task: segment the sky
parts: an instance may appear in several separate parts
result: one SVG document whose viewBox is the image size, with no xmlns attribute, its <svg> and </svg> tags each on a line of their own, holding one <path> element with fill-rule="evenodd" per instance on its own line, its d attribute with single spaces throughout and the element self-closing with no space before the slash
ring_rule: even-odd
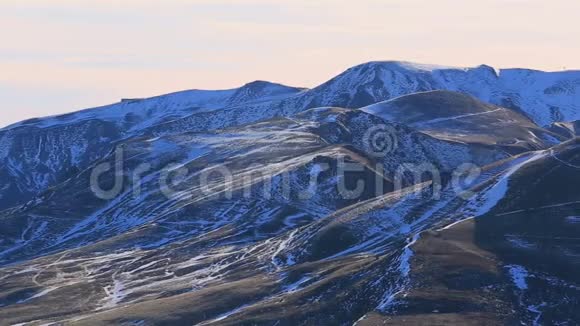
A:
<svg viewBox="0 0 580 326">
<path fill-rule="evenodd" d="M 231 0 L 122 0 L 0 0 L 0 127 L 31 117 L 51 115 L 112 103 L 124 98 L 152 96 L 187 89 L 223 89 L 237 87 L 253 80 L 267 80 L 294 86 L 313 87 L 354 65 L 375 60 L 401 60 L 455 66 L 472 66 L 486 64 L 501 68 L 522 67 L 546 70 L 580 69 L 580 18 L 580 0 L 495 0 L 477 1 L 455 0 Z"/>
</svg>

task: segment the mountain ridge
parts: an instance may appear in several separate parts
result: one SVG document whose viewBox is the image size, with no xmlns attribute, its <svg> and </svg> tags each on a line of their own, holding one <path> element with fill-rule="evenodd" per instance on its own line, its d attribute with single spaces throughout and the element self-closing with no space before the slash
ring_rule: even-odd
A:
<svg viewBox="0 0 580 326">
<path fill-rule="evenodd" d="M 155 99 L 181 95 L 187 93 L 212 93 L 210 92 L 229 94 L 233 92 L 242 90 L 249 86 L 260 84 L 267 84 L 271 86 L 276 86 L 290 90 L 307 91 L 312 91 L 321 88 L 325 85 L 332 82 L 336 79 L 353 72 L 379 67 L 385 70 L 404 72 L 414 71 L 418 72 L 451 71 L 467 72 L 472 71 L 482 71 L 491 72 L 497 77 L 501 77 L 502 73 L 510 74 L 517 73 L 535 73 L 551 75 L 574 75 L 575 79 L 580 77 L 575 75 L 580 74 L 580 70 L 546 71 L 537 69 L 519 68 L 497 68 L 484 64 L 472 67 L 461 67 L 419 63 L 407 61 L 391 60 L 383 61 L 371 61 L 350 67 L 340 74 L 326 82 L 313 88 L 309 88 L 288 86 L 279 83 L 260 80 L 251 81 L 237 88 L 218 90 L 193 89 L 180 91 L 143 98 L 135 99 L 138 101 Z M 67 116 L 71 114 L 85 111 L 102 109 L 122 103 L 122 102 L 110 104 L 52 116 L 41 117 L 29 119 L 18 122 L 2 127 L 0 131 L 8 128 L 12 128 L 20 126 L 25 122 L 33 123 L 37 120 L 57 118 Z M 435 88 L 438 90 L 453 90 L 445 88 Z M 413 92 L 407 92 L 398 96 L 412 93 Z"/>
</svg>

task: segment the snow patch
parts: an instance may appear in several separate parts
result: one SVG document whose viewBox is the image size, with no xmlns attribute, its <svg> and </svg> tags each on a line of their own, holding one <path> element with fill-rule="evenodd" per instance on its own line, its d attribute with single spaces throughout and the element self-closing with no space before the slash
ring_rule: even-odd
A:
<svg viewBox="0 0 580 326">
<path fill-rule="evenodd" d="M 527 278 L 529 275 L 528 271 L 522 266 L 518 265 L 509 265 L 505 267 L 507 267 L 511 278 L 516 287 L 520 290 L 526 290 L 528 289 Z"/>
<path fill-rule="evenodd" d="M 546 156 L 546 153 L 543 151 L 533 153 L 529 158 L 523 160 L 519 159 L 520 162 L 511 167 L 507 172 L 503 174 L 495 184 L 489 188 L 484 192 L 484 203 L 476 209 L 476 216 L 481 216 L 486 214 L 498 204 L 500 200 L 504 198 L 508 191 L 508 186 L 509 178 L 521 168 L 526 165 L 530 163 L 540 159 Z"/>
</svg>

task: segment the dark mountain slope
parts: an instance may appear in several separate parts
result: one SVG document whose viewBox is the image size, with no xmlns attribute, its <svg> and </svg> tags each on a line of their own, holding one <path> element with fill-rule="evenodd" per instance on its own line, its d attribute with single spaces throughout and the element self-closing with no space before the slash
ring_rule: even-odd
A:
<svg viewBox="0 0 580 326">
<path fill-rule="evenodd" d="M 416 325 L 437 320 L 442 322 L 468 324 L 512 324 L 518 321 L 527 324 L 573 324 L 578 318 L 580 279 L 575 271 L 579 268 L 580 246 L 577 211 L 580 207 L 580 194 L 573 188 L 580 177 L 579 140 L 575 139 L 539 154 L 535 160 L 521 167 L 510 176 L 506 193 L 491 210 L 473 220 L 469 220 L 441 230 L 425 232 L 412 248 L 414 254 L 411 265 L 411 275 L 412 283 L 405 297 L 399 297 L 395 315 L 372 314 L 367 321 Z"/>
<path fill-rule="evenodd" d="M 405 124 L 435 137 L 463 142 L 502 146 L 509 153 L 519 153 L 531 150 L 546 148 L 560 142 L 564 137 L 541 128 L 524 116 L 512 110 L 484 103 L 471 96 L 460 93 L 445 91 L 432 91 L 403 96 L 392 100 L 371 105 L 362 109 L 362 110 L 376 115 L 388 121 L 394 121 Z"/>
</svg>

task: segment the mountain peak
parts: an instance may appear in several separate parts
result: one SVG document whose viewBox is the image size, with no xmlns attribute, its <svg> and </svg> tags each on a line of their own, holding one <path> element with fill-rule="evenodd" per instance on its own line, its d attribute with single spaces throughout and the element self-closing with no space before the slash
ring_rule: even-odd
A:
<svg viewBox="0 0 580 326">
<path fill-rule="evenodd" d="M 291 90 L 302 89 L 304 88 L 298 87 L 294 87 L 285 85 L 278 83 L 262 80 L 256 80 L 247 83 L 240 87 L 239 89 L 263 90 L 267 88 L 272 89 L 284 89 Z"/>
<path fill-rule="evenodd" d="M 435 70 L 452 69 L 459 69 L 464 70 L 465 68 L 450 66 L 431 64 L 420 63 L 407 61 L 389 60 L 384 61 L 372 61 L 361 64 L 353 67 L 353 69 L 378 68 L 389 70 L 400 71 L 423 71 L 430 72 Z"/>
<path fill-rule="evenodd" d="M 270 100 L 281 97 L 285 97 L 305 90 L 305 88 L 293 87 L 267 81 L 259 80 L 255 80 L 244 85 L 236 90 L 232 96 L 228 101 L 228 105 L 234 106 L 240 103 L 246 103 L 261 100 Z"/>
</svg>

